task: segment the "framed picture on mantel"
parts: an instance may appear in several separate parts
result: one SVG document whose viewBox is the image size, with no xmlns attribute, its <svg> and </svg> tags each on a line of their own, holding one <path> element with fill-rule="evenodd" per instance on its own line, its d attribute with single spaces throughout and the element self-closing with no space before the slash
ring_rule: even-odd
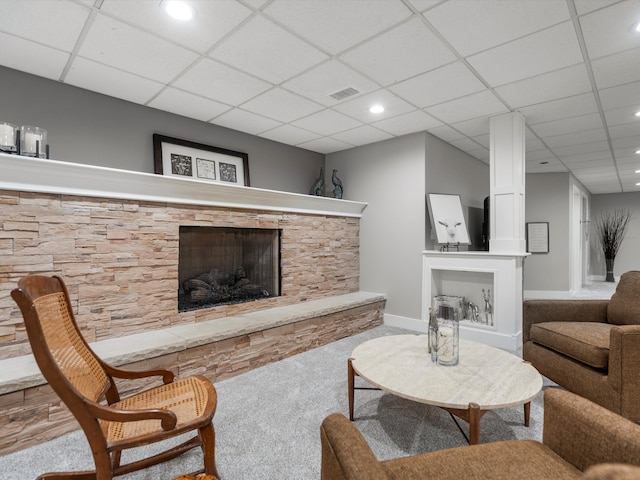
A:
<svg viewBox="0 0 640 480">
<path fill-rule="evenodd" d="M 231 150 L 161 135 L 153 134 L 154 165 L 156 174 L 188 178 L 205 182 L 231 184 L 243 186 L 250 186 L 248 162 L 248 154 Z"/>
</svg>

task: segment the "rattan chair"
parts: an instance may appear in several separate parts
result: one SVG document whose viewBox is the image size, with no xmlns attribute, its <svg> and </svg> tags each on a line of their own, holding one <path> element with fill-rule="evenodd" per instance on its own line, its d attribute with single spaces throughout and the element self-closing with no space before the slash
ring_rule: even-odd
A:
<svg viewBox="0 0 640 480">
<path fill-rule="evenodd" d="M 204 453 L 204 473 L 217 476 L 214 454 L 215 436 L 212 420 L 217 404 L 216 390 L 210 381 L 201 375 L 174 380 L 174 374 L 168 370 L 128 371 L 108 365 L 95 355 L 82 336 L 75 320 L 66 286 L 60 277 L 29 276 L 20 280 L 17 288 L 11 294 L 21 310 L 34 356 L 46 380 L 76 418 L 87 437 L 94 459 L 96 470 L 92 471 L 43 474 L 38 479 L 54 480 L 71 478 L 105 480 L 169 460 L 199 446 Z M 149 457 L 121 464 L 121 454 L 123 450 L 162 441 L 195 430 L 196 435 L 181 444 Z M 164 384 L 121 400 L 114 378 L 138 379 L 161 375 Z"/>
</svg>

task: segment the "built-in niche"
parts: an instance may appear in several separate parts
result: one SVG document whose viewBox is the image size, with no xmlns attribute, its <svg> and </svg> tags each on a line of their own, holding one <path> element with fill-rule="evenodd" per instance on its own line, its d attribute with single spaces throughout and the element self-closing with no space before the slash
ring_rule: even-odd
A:
<svg viewBox="0 0 640 480">
<path fill-rule="evenodd" d="M 276 229 L 237 228 L 222 227 L 181 226 L 179 230 L 179 256 L 178 275 L 179 279 L 178 306 L 179 312 L 222 305 L 252 301 L 264 298 L 280 296 L 281 283 L 280 266 L 280 245 L 281 231 Z"/>
</svg>

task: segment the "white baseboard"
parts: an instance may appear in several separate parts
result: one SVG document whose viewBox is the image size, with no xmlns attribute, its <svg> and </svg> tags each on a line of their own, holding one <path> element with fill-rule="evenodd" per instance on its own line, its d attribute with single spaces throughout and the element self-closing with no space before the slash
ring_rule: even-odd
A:
<svg viewBox="0 0 640 480">
<path fill-rule="evenodd" d="M 400 328 L 427 334 L 427 324 L 423 320 L 417 319 L 385 313 L 384 316 L 384 324 L 388 326 Z"/>
</svg>

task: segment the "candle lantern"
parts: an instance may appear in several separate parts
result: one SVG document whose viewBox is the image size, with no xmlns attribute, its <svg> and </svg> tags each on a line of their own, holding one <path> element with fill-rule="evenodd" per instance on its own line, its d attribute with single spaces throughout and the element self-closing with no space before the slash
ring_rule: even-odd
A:
<svg viewBox="0 0 640 480">
<path fill-rule="evenodd" d="M 21 147 L 21 154 L 25 156 L 44 158 L 46 158 L 47 136 L 47 131 L 39 127 L 29 126 L 22 126 L 20 131 Z"/>
<path fill-rule="evenodd" d="M 0 151 L 8 153 L 15 153 L 17 150 L 17 137 L 16 139 L 17 126 L 6 122 L 0 122 Z"/>
</svg>

